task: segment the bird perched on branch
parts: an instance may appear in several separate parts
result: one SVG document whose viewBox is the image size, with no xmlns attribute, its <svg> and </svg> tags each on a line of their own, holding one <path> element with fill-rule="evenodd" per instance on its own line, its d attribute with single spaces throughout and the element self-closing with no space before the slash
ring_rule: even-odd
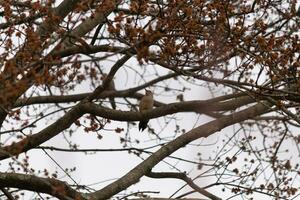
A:
<svg viewBox="0 0 300 200">
<path fill-rule="evenodd" d="M 153 93 L 149 90 L 145 90 L 145 94 L 141 99 L 139 105 L 139 111 L 141 112 L 148 111 L 153 109 L 154 100 L 153 99 Z M 150 120 L 141 120 L 139 123 L 139 131 L 144 131 L 142 130 L 146 129 L 147 125 L 149 121 Z"/>
<path fill-rule="evenodd" d="M 107 90 L 111 91 L 115 91 L 115 85 L 113 80 L 112 79 L 109 83 L 109 84 L 107 88 Z M 116 105 L 115 101 L 113 97 L 109 97 L 109 100 L 111 105 L 113 109 L 116 109 Z M 102 79 L 104 82 L 107 77 L 107 75 L 105 72 L 102 76 Z"/>
</svg>

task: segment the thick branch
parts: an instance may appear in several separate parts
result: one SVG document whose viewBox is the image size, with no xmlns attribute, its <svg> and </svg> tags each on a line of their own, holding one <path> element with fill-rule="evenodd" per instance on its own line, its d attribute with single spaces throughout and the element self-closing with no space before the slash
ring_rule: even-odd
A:
<svg viewBox="0 0 300 200">
<path fill-rule="evenodd" d="M 81 105 L 83 112 L 88 113 L 105 118 L 120 121 L 139 121 L 142 119 L 148 119 L 155 118 L 163 116 L 180 112 L 187 112 L 204 113 L 212 111 L 216 111 L 233 110 L 239 107 L 247 105 L 248 103 L 252 103 L 254 101 L 249 97 L 242 97 L 232 101 L 217 103 L 208 101 L 190 101 L 174 103 L 159 107 L 147 112 L 141 113 L 134 112 L 130 111 L 118 111 L 106 108 L 96 104 L 92 103 L 86 103 Z"/>
<path fill-rule="evenodd" d="M 14 173 L 0 173 L 0 187 L 4 187 L 15 188 L 33 191 L 35 192 L 39 192 L 48 194 L 62 200 L 79 199 L 84 199 L 80 193 L 73 189 L 64 182 L 55 179 L 36 177 L 38 176 L 29 175 Z"/>
</svg>

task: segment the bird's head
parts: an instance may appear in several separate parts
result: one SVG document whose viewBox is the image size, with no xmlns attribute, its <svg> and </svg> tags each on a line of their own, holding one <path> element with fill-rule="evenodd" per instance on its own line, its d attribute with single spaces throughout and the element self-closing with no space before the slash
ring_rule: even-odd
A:
<svg viewBox="0 0 300 200">
<path fill-rule="evenodd" d="M 145 90 L 145 95 L 148 96 L 152 96 L 154 94 L 149 90 Z"/>
</svg>

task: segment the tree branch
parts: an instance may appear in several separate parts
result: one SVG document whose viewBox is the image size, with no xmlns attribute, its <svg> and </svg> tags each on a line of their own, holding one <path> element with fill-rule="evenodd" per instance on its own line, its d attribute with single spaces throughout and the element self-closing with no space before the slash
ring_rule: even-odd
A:
<svg viewBox="0 0 300 200">
<path fill-rule="evenodd" d="M 71 95 L 67 95 L 63 96 L 59 95 L 57 96 L 53 95 L 49 96 L 39 96 L 27 98 L 18 99 L 14 106 L 19 107 L 34 104 L 58 103 L 69 103 L 78 101 L 82 100 L 92 94 L 91 91 L 90 93 L 86 93 Z M 144 94 L 135 93 L 138 91 L 144 89 L 161 81 L 177 76 L 178 75 L 174 73 L 172 74 L 168 74 L 157 78 L 150 81 L 139 86 L 124 90 L 114 91 L 104 91 L 96 97 L 102 99 L 109 97 L 128 97 L 140 99 L 143 95 Z M 154 106 L 161 106 L 166 104 L 163 104 L 163 103 L 156 101 Z M 238 95 L 234 95 L 235 98 Z M 224 95 L 227 96 L 229 95 Z"/>
<path fill-rule="evenodd" d="M 61 200 L 82 199 L 84 199 L 82 194 L 73 189 L 67 184 L 64 182 L 55 179 L 47 178 L 43 178 L 32 175 L 28 175 L 16 173 L 1 173 L 0 171 L 0 187 L 7 187 L 23 189 L 38 192 L 45 193 L 50 195 L 56 197 Z"/>
<path fill-rule="evenodd" d="M 173 178 L 180 179 L 184 181 L 192 188 L 199 193 L 213 200 L 220 200 L 222 199 L 210 193 L 204 189 L 196 185 L 193 181 L 193 180 L 188 177 L 185 173 L 181 173 L 165 172 L 149 172 L 149 173 L 145 175 L 151 178 Z"/>
<path fill-rule="evenodd" d="M 2 160 L 10 157 L 13 155 L 17 155 L 37 146 L 45 142 L 58 134 L 72 125 L 72 123 L 84 114 L 80 108 L 78 104 L 69 111 L 62 117 L 55 122 L 44 129 L 38 133 L 31 135 L 20 141 L 7 146 L 1 148 L 0 155 L 0 160 Z"/>
<path fill-rule="evenodd" d="M 16 200 L 11 194 L 8 190 L 3 187 L 0 189 L 7 198 L 9 200 Z"/>
<path fill-rule="evenodd" d="M 207 112 L 216 111 L 220 111 L 233 110 L 242 106 L 244 106 L 255 101 L 249 97 L 241 97 L 241 98 L 234 100 L 226 102 L 216 103 L 209 100 L 199 101 L 188 101 L 184 102 L 172 103 L 154 109 L 146 112 L 140 113 L 129 111 L 119 111 L 103 107 L 101 105 L 97 105 L 93 103 L 85 103 L 80 106 L 84 113 L 88 113 L 105 118 L 113 120 L 122 121 L 139 121 L 142 119 L 148 119 L 155 118 L 163 116 L 180 112 L 192 112 L 205 114 Z"/>
<path fill-rule="evenodd" d="M 42 37 L 38 39 L 42 42 L 47 38 L 47 35 L 51 35 L 48 33 L 52 33 L 57 28 L 59 23 L 62 21 L 65 16 L 72 11 L 80 0 L 63 0 L 57 7 L 52 10 L 54 15 L 58 17 L 60 19 L 54 22 L 52 19 L 51 23 L 45 20 L 39 27 L 37 31 L 40 37 Z M 22 86 L 22 90 L 17 91 L 13 98 L 12 99 L 12 104 L 16 101 L 18 97 L 20 97 L 22 93 L 26 91 L 32 84 L 26 83 L 29 81 L 23 82 L 19 81 Z M 0 109 L 0 127 L 8 114 L 2 109 Z M 20 53 L 22 53 L 22 50 L 21 50 L 15 54 L 14 58 L 11 59 L 12 62 L 16 64 L 15 60 Z M 3 74 L 11 74 L 7 72 L 8 68 L 5 67 L 4 71 L 3 69 Z M 5 94 L 5 88 L 0 91 Z M 23 46 L 30 45 L 25 43 Z M 16 80 L 12 80 L 10 81 L 14 81 Z"/>
</svg>

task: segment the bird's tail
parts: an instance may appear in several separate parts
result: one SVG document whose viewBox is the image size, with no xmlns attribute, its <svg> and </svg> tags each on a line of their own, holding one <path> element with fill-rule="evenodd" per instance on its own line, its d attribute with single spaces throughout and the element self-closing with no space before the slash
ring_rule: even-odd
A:
<svg viewBox="0 0 300 200">
<path fill-rule="evenodd" d="M 145 131 L 143 130 L 147 128 L 147 123 L 148 125 L 149 120 L 143 120 L 139 122 L 139 131 Z"/>
<path fill-rule="evenodd" d="M 109 100 L 111 105 L 113 109 L 116 109 L 116 105 L 115 101 L 113 97 L 110 97 Z"/>
</svg>

